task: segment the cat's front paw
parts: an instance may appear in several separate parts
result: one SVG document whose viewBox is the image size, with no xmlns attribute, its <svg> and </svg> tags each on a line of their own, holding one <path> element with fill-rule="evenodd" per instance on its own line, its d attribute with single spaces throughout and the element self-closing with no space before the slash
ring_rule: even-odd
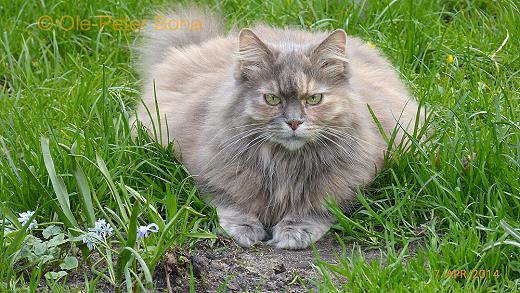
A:
<svg viewBox="0 0 520 293">
<path fill-rule="evenodd" d="M 221 226 L 229 236 L 231 236 L 240 246 L 245 247 L 249 247 L 253 245 L 262 241 L 266 236 L 266 232 L 261 224 L 253 223 L 220 223 Z"/>
<path fill-rule="evenodd" d="M 273 238 L 266 243 L 277 248 L 284 249 L 303 249 L 307 247 L 311 244 L 311 234 L 303 229 L 296 227 L 286 226 L 278 231 L 273 233 Z"/>
<path fill-rule="evenodd" d="M 326 222 L 308 220 L 300 221 L 283 220 L 272 228 L 273 238 L 266 243 L 280 249 L 303 249 L 307 247 L 312 243 L 320 239 L 323 235 L 330 227 L 330 223 Z"/>
<path fill-rule="evenodd" d="M 242 215 L 235 211 L 224 211 L 217 209 L 217 213 L 219 214 L 219 222 L 224 231 L 238 243 L 241 247 L 249 247 L 265 239 L 267 235 L 263 226 L 258 219 L 248 215 Z"/>
</svg>

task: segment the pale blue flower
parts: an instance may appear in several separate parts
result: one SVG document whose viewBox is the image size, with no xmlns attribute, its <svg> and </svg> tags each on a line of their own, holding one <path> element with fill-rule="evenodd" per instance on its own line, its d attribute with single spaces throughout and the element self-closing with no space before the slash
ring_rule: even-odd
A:
<svg viewBox="0 0 520 293">
<path fill-rule="evenodd" d="M 154 233 L 159 231 L 158 225 L 154 223 L 152 223 L 146 226 L 140 226 L 137 231 L 137 238 L 144 238 L 148 237 L 150 233 Z"/>
<path fill-rule="evenodd" d="M 91 250 L 95 248 L 97 243 L 101 242 L 100 236 L 95 232 L 92 232 L 92 231 L 83 235 L 83 242 L 86 243 L 87 246 L 89 250 Z"/>
<path fill-rule="evenodd" d="M 89 232 L 93 232 L 97 234 L 97 235 L 101 237 L 105 237 L 109 236 L 113 233 L 113 229 L 110 224 L 105 221 L 107 220 L 102 219 L 98 219 L 95 223 L 95 227 L 93 228 L 88 228 Z"/>
<path fill-rule="evenodd" d="M 95 222 L 95 226 L 92 228 L 88 228 L 88 232 L 83 235 L 82 239 L 84 243 L 86 243 L 87 247 L 91 250 L 96 248 L 96 244 L 102 242 L 105 238 L 113 234 L 113 229 L 109 223 L 107 223 L 105 219 L 99 219 Z"/>
<path fill-rule="evenodd" d="M 19 212 L 19 216 L 18 220 L 21 224 L 23 226 L 29 221 L 30 217 L 32 217 L 33 216 L 35 212 L 33 211 L 28 211 L 20 213 Z M 29 225 L 27 229 L 29 230 L 37 227 L 37 222 L 34 218 L 31 223 Z"/>
</svg>

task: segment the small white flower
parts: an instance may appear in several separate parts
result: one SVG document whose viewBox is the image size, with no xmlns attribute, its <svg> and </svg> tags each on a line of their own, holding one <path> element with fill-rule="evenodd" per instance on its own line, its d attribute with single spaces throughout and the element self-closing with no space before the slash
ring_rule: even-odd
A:
<svg viewBox="0 0 520 293">
<path fill-rule="evenodd" d="M 101 237 L 106 237 L 112 235 L 113 231 L 113 229 L 109 223 L 108 223 L 103 219 L 99 219 L 95 222 L 95 227 L 93 228 L 88 228 L 89 232 L 97 233 L 96 234 Z"/>
<path fill-rule="evenodd" d="M 83 235 L 83 242 L 86 243 L 86 244 L 90 251 L 91 250 L 95 248 L 97 243 L 99 243 L 101 240 L 99 235 L 95 232 L 92 232 L 92 231 Z"/>
<path fill-rule="evenodd" d="M 33 216 L 35 212 L 33 211 L 28 211 L 20 213 L 19 212 L 19 216 L 18 220 L 21 224 L 23 226 L 27 223 L 30 218 L 31 217 Z M 37 227 L 37 222 L 34 218 L 31 223 L 29 225 L 27 229 L 29 230 Z"/>
<path fill-rule="evenodd" d="M 154 233 L 159 231 L 158 225 L 154 223 L 152 223 L 146 226 L 140 226 L 137 231 L 137 238 L 144 238 L 148 237 L 150 233 Z"/>
</svg>

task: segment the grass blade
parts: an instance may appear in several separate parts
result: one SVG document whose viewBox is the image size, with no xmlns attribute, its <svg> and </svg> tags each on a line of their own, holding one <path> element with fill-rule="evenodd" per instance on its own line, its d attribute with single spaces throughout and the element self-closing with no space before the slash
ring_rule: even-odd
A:
<svg viewBox="0 0 520 293">
<path fill-rule="evenodd" d="M 133 207 L 129 224 L 128 231 L 126 246 L 122 249 L 117 263 L 116 274 L 116 281 L 118 287 L 116 291 L 117 293 L 121 284 L 124 269 L 127 263 L 131 257 L 131 250 L 127 249 L 134 247 L 137 239 L 137 235 L 138 217 L 140 209 L 140 205 L 138 201 L 135 201 Z"/>
<path fill-rule="evenodd" d="M 506 232 L 507 233 L 518 241 L 520 241 L 520 233 L 518 232 L 504 220 L 500 220 L 500 225 Z"/>
<path fill-rule="evenodd" d="M 67 225 L 70 228 L 78 228 L 77 223 L 71 211 L 70 206 L 69 195 L 66 189 L 63 179 L 56 174 L 54 163 L 50 153 L 49 145 L 49 141 L 46 137 L 41 137 L 41 146 L 45 165 L 47 170 L 57 198 L 64 215 L 66 219 L 62 219 Z"/>
<path fill-rule="evenodd" d="M 103 175 L 108 184 L 113 196 L 117 203 L 121 216 L 125 222 L 129 221 L 127 209 L 125 207 L 117 189 L 112 178 L 104 161 L 99 154 L 96 154 L 96 157 L 97 165 L 99 169 Z"/>
<path fill-rule="evenodd" d="M 83 170 L 79 164 L 75 159 L 74 162 L 74 172 L 73 172 L 78 188 L 79 197 L 83 206 L 83 211 L 85 215 L 87 223 L 88 223 L 89 227 L 94 227 L 95 223 L 95 214 L 90 189 L 87 178 Z"/>
</svg>

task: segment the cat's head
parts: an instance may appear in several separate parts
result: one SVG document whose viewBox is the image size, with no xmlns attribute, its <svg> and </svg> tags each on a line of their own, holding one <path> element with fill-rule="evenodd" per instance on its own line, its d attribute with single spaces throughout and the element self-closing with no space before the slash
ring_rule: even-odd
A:
<svg viewBox="0 0 520 293">
<path fill-rule="evenodd" d="M 346 55 L 346 33 L 342 30 L 336 30 L 326 37 L 313 43 L 293 43 L 287 35 L 288 41 L 271 44 L 262 40 L 252 31 L 244 28 L 239 35 L 239 43 L 237 71 L 237 82 L 240 88 L 239 97 L 243 102 L 244 107 L 243 113 L 259 130 L 265 139 L 282 145 L 289 150 L 295 150 L 312 141 L 318 141 L 324 130 L 333 126 L 337 126 L 345 117 L 345 108 L 348 104 L 346 87 L 348 83 L 349 73 Z"/>
</svg>

